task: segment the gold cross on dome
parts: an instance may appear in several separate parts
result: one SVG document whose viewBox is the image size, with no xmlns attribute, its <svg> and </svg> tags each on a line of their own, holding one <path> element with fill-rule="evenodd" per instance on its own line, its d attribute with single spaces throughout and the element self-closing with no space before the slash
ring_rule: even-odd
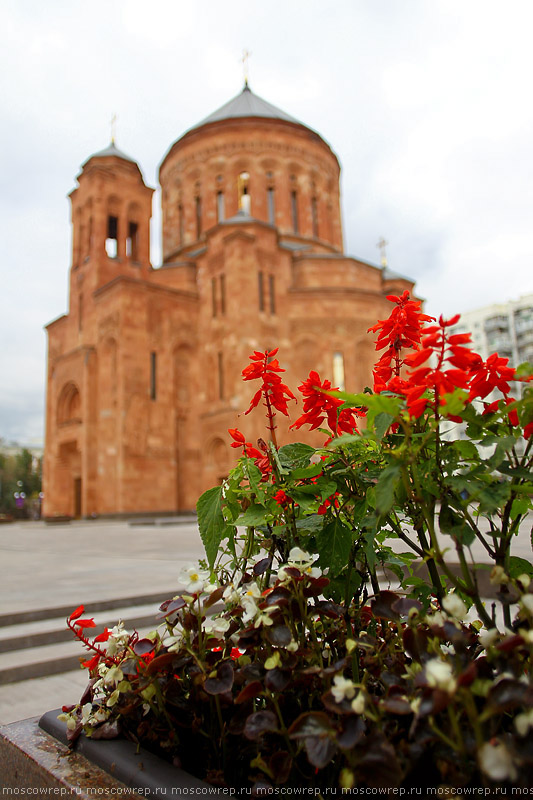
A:
<svg viewBox="0 0 533 800">
<path fill-rule="evenodd" d="M 243 66 L 244 82 L 246 87 L 248 85 L 249 71 L 249 59 L 252 53 L 244 48 L 241 60 Z"/>
<path fill-rule="evenodd" d="M 381 267 L 387 267 L 387 262 L 386 247 L 388 243 L 382 236 L 376 246 L 380 249 L 381 257 Z"/>
<path fill-rule="evenodd" d="M 115 142 L 116 136 L 116 127 L 117 117 L 116 113 L 114 113 L 110 121 L 111 129 L 111 141 L 114 145 Z"/>
</svg>

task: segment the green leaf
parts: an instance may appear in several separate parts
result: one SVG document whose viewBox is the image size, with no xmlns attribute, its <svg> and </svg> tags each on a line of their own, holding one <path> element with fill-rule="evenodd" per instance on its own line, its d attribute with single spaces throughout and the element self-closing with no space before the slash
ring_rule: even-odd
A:
<svg viewBox="0 0 533 800">
<path fill-rule="evenodd" d="M 283 466 L 291 470 L 301 467 L 305 467 L 309 465 L 310 459 L 315 452 L 315 448 L 304 443 L 298 442 L 286 445 L 280 448 L 278 455 L 280 461 Z"/>
<path fill-rule="evenodd" d="M 449 506 L 447 502 L 443 502 L 441 508 L 439 516 L 439 527 L 441 532 L 451 536 L 465 546 L 469 546 L 475 539 L 475 533 L 467 523 Z"/>
<path fill-rule="evenodd" d="M 210 568 L 212 569 L 222 540 L 226 538 L 233 538 L 235 531 L 234 527 L 225 522 L 222 511 L 222 486 L 216 486 L 206 491 L 199 499 L 196 506 L 200 533 Z"/>
<path fill-rule="evenodd" d="M 234 525 L 241 526 L 251 527 L 265 524 L 267 514 L 268 514 L 267 510 L 262 506 L 257 504 L 252 504 L 248 509 L 239 516 Z"/>
<path fill-rule="evenodd" d="M 468 401 L 468 393 L 462 389 L 458 388 L 451 393 L 444 395 L 444 402 L 439 411 L 443 416 L 450 415 L 460 415 L 464 409 Z"/>
<path fill-rule="evenodd" d="M 527 513 L 530 508 L 532 508 L 532 503 L 530 497 L 525 497 L 521 498 L 517 498 L 513 501 L 511 509 L 510 516 L 513 521 L 517 517 Z"/>
<path fill-rule="evenodd" d="M 380 412 L 375 416 L 374 423 L 374 428 L 377 439 L 380 441 L 386 433 L 390 426 L 394 420 L 394 416 L 392 414 L 384 412 Z"/>
<path fill-rule="evenodd" d="M 320 532 L 316 537 L 317 549 L 320 555 L 318 564 L 323 568 L 329 567 L 331 571 L 334 575 L 338 574 L 348 562 L 352 544 L 352 531 L 337 519 L 335 519 Z"/>
<path fill-rule="evenodd" d="M 526 574 L 533 578 L 533 564 L 529 561 L 523 558 L 515 556 L 511 556 L 509 559 L 508 573 L 511 578 L 518 578 L 522 574 Z"/>
<path fill-rule="evenodd" d="M 321 474 L 324 468 L 322 462 L 317 464 L 311 464 L 305 467 L 299 467 L 291 471 L 288 476 L 287 480 L 303 480 L 308 478 L 315 477 Z"/>
<path fill-rule="evenodd" d="M 381 514 L 385 514 L 390 510 L 394 503 L 394 493 L 397 485 L 401 479 L 401 467 L 397 464 L 392 464 L 384 469 L 375 488 L 376 510 Z"/>
</svg>

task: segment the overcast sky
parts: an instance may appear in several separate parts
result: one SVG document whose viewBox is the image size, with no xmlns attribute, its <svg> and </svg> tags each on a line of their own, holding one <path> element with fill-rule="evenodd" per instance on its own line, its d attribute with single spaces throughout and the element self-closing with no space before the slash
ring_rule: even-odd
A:
<svg viewBox="0 0 533 800">
<path fill-rule="evenodd" d="M 378 238 L 386 237 L 389 268 L 415 278 L 428 312 L 450 314 L 533 293 L 533 104 L 530 97 L 533 78 L 533 3 L 529 0 L 233 0 L 0 0 L 2 40 L 0 74 L 1 229 L 1 276 L 0 437 L 25 443 L 43 440 L 45 324 L 66 311 L 71 232 L 67 196 L 83 161 L 110 142 L 110 118 L 117 113 L 117 146 L 139 162 L 147 182 L 155 187 L 157 168 L 169 147 L 182 133 L 242 90 L 242 49 L 250 50 L 250 85 L 254 92 L 321 133 L 341 161 L 345 249 L 349 254 L 379 264 Z M 153 262 L 159 264 L 158 195 L 154 199 Z"/>
</svg>

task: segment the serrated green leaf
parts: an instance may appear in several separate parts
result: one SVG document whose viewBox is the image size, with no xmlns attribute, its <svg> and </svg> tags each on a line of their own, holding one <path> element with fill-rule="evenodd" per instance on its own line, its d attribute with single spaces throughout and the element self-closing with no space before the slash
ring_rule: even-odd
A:
<svg viewBox="0 0 533 800">
<path fill-rule="evenodd" d="M 348 562 L 352 544 L 352 531 L 336 518 L 324 528 L 316 537 L 317 548 L 320 555 L 319 564 L 322 568 L 329 567 L 333 575 L 337 575 Z"/>
<path fill-rule="evenodd" d="M 305 467 L 300 467 L 296 468 L 289 473 L 287 480 L 302 480 L 310 478 L 315 477 L 321 474 L 324 468 L 322 462 L 317 464 L 311 464 Z"/>
<path fill-rule="evenodd" d="M 278 455 L 282 465 L 290 470 L 309 465 L 310 459 L 315 452 L 315 448 L 304 443 L 298 442 L 286 445 L 280 448 Z"/>
<path fill-rule="evenodd" d="M 262 506 L 258 504 L 253 504 L 237 518 L 235 525 L 250 527 L 257 526 L 265 524 L 268 511 Z"/>
<path fill-rule="evenodd" d="M 380 441 L 386 433 L 390 426 L 394 420 L 394 416 L 392 414 L 384 412 L 380 412 L 375 416 L 374 421 L 374 429 L 376 436 L 376 438 Z"/>
<path fill-rule="evenodd" d="M 475 533 L 467 523 L 445 502 L 443 501 L 439 515 L 439 530 L 443 533 L 451 536 L 462 544 L 468 547 L 475 539 Z"/>
<path fill-rule="evenodd" d="M 401 467 L 397 464 L 392 464 L 384 469 L 375 488 L 376 510 L 381 514 L 385 514 L 390 510 L 394 503 L 394 497 L 395 489 L 401 478 Z"/>
<path fill-rule="evenodd" d="M 510 514 L 511 519 L 516 519 L 516 517 L 520 516 L 527 513 L 530 508 L 532 508 L 532 503 L 530 497 L 523 497 L 521 498 L 517 498 L 513 501 Z"/>
<path fill-rule="evenodd" d="M 212 569 L 222 540 L 226 538 L 233 538 L 235 531 L 233 525 L 228 525 L 224 519 L 222 511 L 222 486 L 217 486 L 208 490 L 198 499 L 197 507 L 198 524 L 202 541 L 210 568 Z"/>
<path fill-rule="evenodd" d="M 515 556 L 511 556 L 509 559 L 508 573 L 511 578 L 518 578 L 522 574 L 526 574 L 533 578 L 533 564 L 529 561 L 523 558 Z"/>
</svg>

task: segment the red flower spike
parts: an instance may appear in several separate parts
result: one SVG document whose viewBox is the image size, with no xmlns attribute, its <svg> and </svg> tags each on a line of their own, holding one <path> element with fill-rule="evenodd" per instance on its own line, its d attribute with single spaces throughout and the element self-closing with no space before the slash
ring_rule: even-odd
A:
<svg viewBox="0 0 533 800">
<path fill-rule="evenodd" d="M 75 622 L 75 626 L 83 629 L 96 627 L 96 625 L 93 618 L 89 619 L 79 619 Z"/>
<path fill-rule="evenodd" d="M 533 433 L 533 421 L 529 423 L 524 427 L 524 429 L 523 434 L 524 438 L 529 439 Z"/>
<path fill-rule="evenodd" d="M 100 660 L 100 656 L 97 654 L 90 659 L 84 662 L 82 662 L 82 667 L 86 668 L 91 671 L 97 667 Z"/>
<path fill-rule="evenodd" d="M 349 433 L 357 432 L 357 424 L 355 418 L 358 414 L 357 410 L 347 409 L 338 410 L 344 404 L 341 399 L 332 397 L 325 392 L 332 390 L 331 382 L 327 380 L 322 382 L 319 375 L 316 371 L 310 371 L 308 378 L 297 388 L 304 395 L 303 414 L 289 427 L 298 429 L 305 424 L 310 425 L 310 430 L 314 430 L 320 427 L 327 417 L 329 427 L 336 436 L 342 432 Z"/>
<path fill-rule="evenodd" d="M 274 409 L 288 416 L 287 400 L 297 400 L 290 390 L 282 381 L 278 373 L 286 371 L 279 364 L 278 360 L 272 357 L 278 353 L 278 348 L 270 351 L 261 352 L 255 351 L 250 357 L 251 363 L 242 372 L 244 381 L 258 379 L 262 380 L 262 385 L 252 398 L 250 405 L 245 414 L 250 413 L 259 403 L 262 397 L 267 410 L 267 416 L 269 423 L 268 428 L 271 432 L 272 438 L 275 444 L 275 427 L 274 423 L 275 413 Z"/>
<path fill-rule="evenodd" d="M 69 621 L 73 621 L 77 619 L 83 614 L 84 610 L 84 606 L 80 605 L 69 617 Z"/>
<path fill-rule="evenodd" d="M 245 445 L 246 441 L 244 435 L 237 429 L 228 429 L 229 435 L 235 440 L 229 445 L 233 448 L 237 448 Z"/>
<path fill-rule="evenodd" d="M 108 640 L 111 634 L 107 627 L 106 627 L 104 631 L 100 634 L 94 638 L 94 642 L 104 642 Z"/>
</svg>

